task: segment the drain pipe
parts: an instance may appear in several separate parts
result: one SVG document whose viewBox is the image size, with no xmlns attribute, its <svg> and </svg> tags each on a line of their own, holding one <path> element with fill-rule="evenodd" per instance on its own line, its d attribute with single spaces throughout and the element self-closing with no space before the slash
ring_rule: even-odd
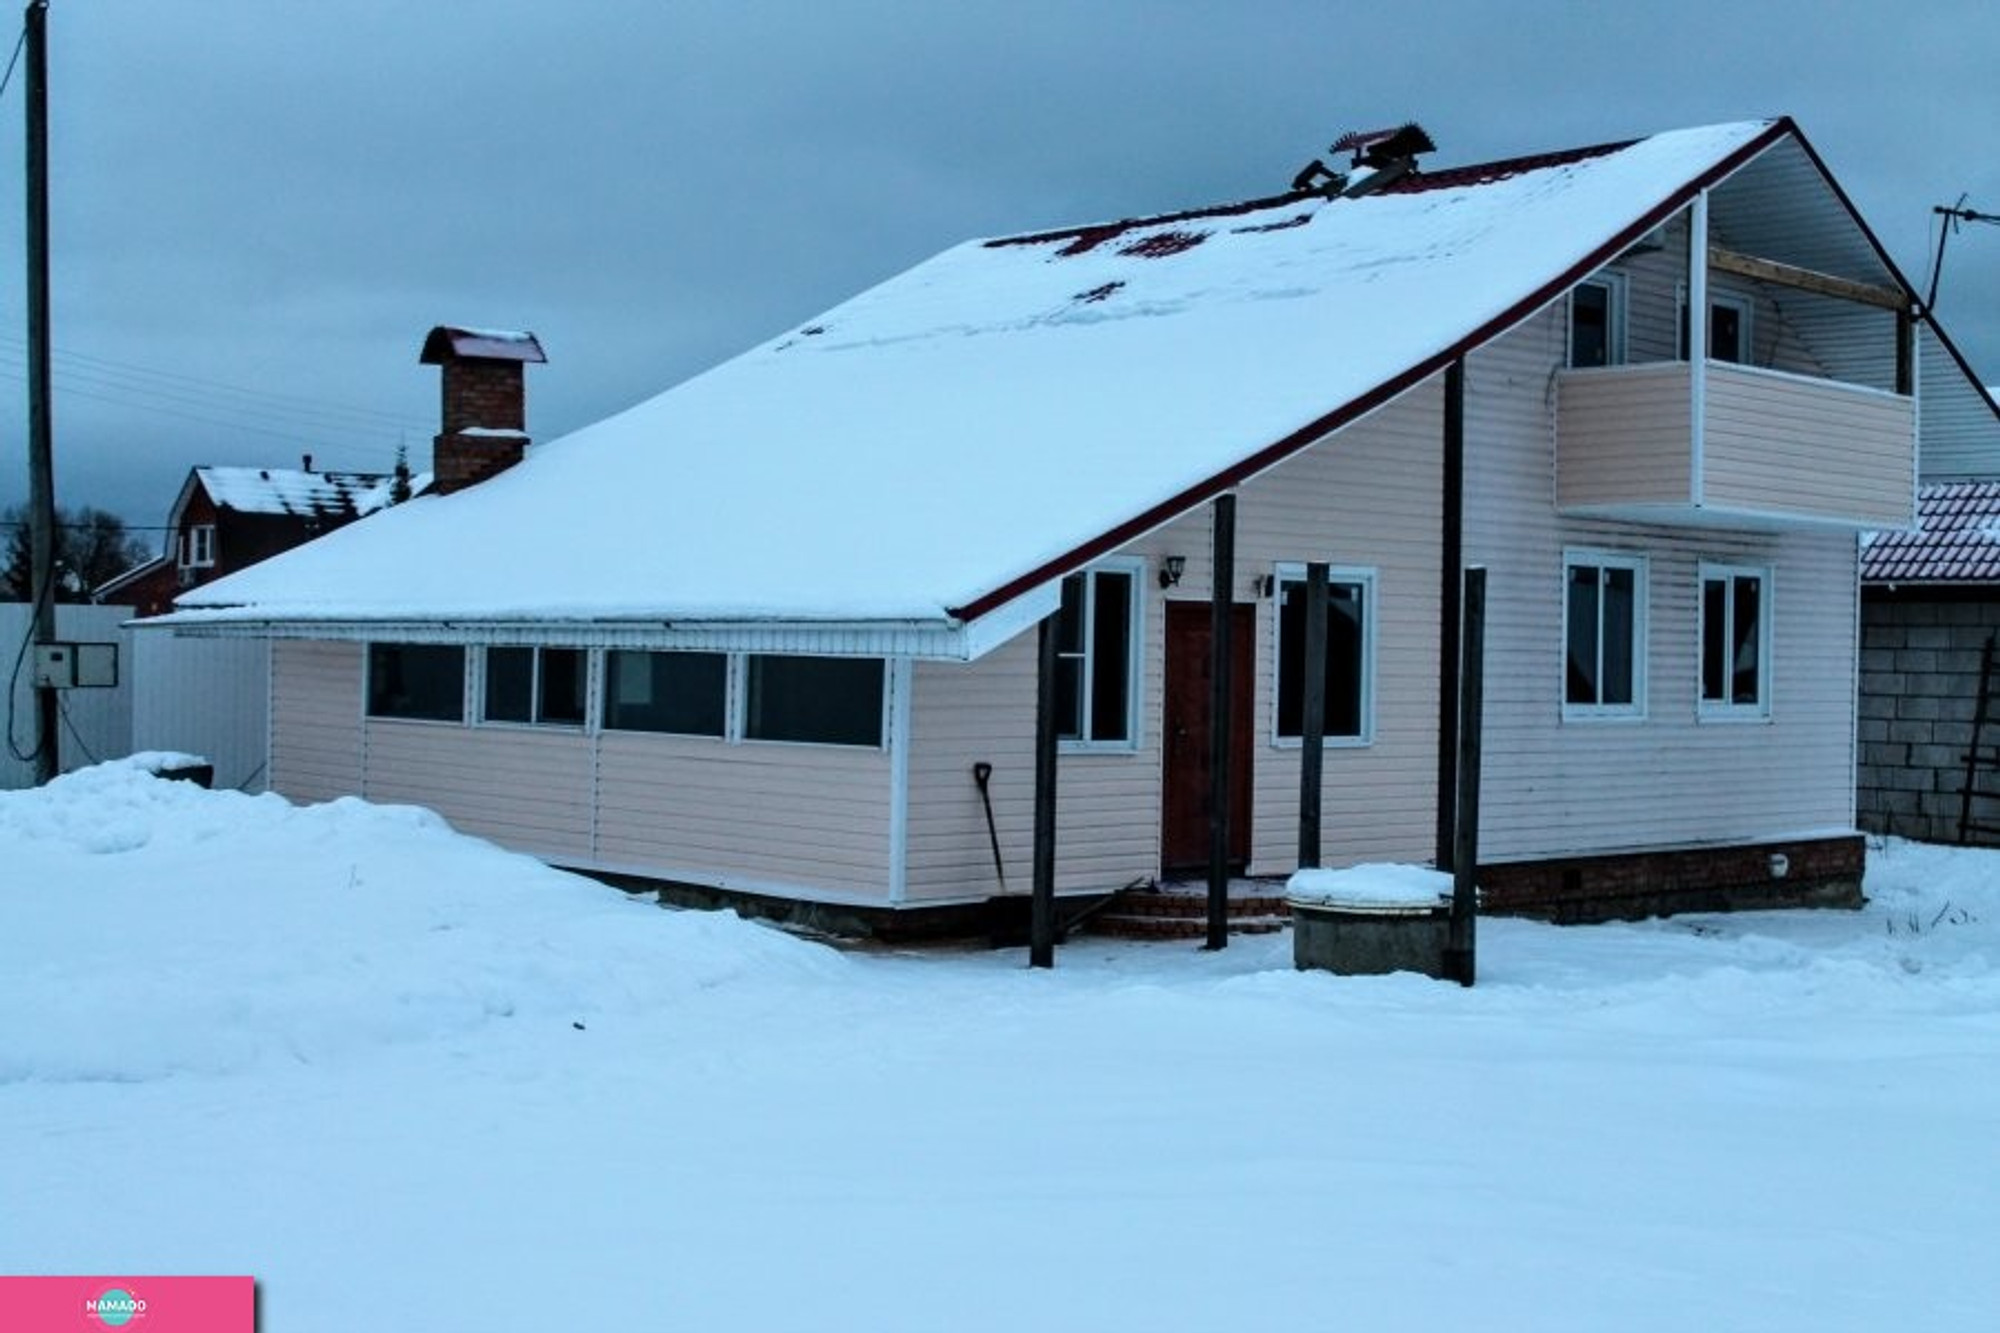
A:
<svg viewBox="0 0 2000 1333">
<path fill-rule="evenodd" d="M 981 761 L 973 765 L 972 771 L 984 808 L 997 876 L 1002 894 L 1007 892 L 1004 864 L 998 839 L 989 787 L 993 767 L 989 762 Z"/>
</svg>

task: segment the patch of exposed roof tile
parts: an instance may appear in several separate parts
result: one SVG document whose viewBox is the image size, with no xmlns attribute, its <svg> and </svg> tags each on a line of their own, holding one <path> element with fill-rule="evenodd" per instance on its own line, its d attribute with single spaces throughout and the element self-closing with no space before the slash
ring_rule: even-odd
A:
<svg viewBox="0 0 2000 1333">
<path fill-rule="evenodd" d="M 1962 481 L 1923 486 L 1919 500 L 1919 527 L 1914 530 L 1870 534 L 1864 543 L 1861 561 L 1862 581 L 1872 584 L 2000 584 L 2000 481 Z"/>
</svg>

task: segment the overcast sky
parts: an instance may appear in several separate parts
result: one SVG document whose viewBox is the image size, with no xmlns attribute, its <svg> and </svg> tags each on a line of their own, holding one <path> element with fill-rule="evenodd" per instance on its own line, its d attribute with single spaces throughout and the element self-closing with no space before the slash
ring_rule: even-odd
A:
<svg viewBox="0 0 2000 1333">
<path fill-rule="evenodd" d="M 533 329 L 551 361 L 530 371 L 529 429 L 546 440 L 647 397 L 962 239 L 1274 193 L 1342 131 L 1418 119 L 1439 143 L 1434 166 L 1639 136 L 1662 128 L 1793 114 L 1910 280 L 1925 284 L 1940 202 L 2000 213 L 2000 4 L 1919 0 L 1402 3 L 1038 3 L 696 3 L 691 0 L 208 0 L 52 0 L 51 29 L 56 472 L 59 503 L 111 508 L 139 527 L 161 523 L 188 466 L 202 462 L 387 469 L 400 439 L 421 469 L 437 417 L 436 369 L 416 364 L 422 334 L 440 321 Z M 0 505 L 26 495 L 20 77 L 0 98 Z M 1938 311 L 1984 378 L 2000 382 L 2000 226 L 1970 225 L 1951 239 Z"/>
</svg>

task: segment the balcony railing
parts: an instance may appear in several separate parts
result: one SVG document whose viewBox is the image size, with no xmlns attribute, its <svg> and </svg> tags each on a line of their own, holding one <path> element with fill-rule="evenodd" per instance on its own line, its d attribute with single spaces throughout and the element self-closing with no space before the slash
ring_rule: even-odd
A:
<svg viewBox="0 0 2000 1333">
<path fill-rule="evenodd" d="M 1911 397 L 1835 381 L 1714 361 L 1706 363 L 1699 415 L 1692 366 L 1684 361 L 1564 371 L 1559 378 L 1557 417 L 1557 505 L 1564 513 L 1670 523 L 1716 523 L 1760 527 L 1827 525 L 1864 529 L 1900 528 L 1913 522 L 1917 465 L 1915 403 Z"/>
</svg>

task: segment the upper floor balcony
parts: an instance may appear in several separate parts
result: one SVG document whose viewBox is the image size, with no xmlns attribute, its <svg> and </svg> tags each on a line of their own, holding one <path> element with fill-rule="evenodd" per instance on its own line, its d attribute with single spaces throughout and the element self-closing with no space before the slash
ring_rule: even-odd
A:
<svg viewBox="0 0 2000 1333">
<path fill-rule="evenodd" d="M 1906 527 L 1914 522 L 1918 456 L 1916 400 L 1907 394 L 1831 379 L 1710 359 L 1699 365 L 1683 360 L 1563 370 L 1557 378 L 1557 506 L 1565 514 L 1670 523 L 1717 523 L 1746 527 L 1826 525 L 1862 530 Z"/>
</svg>

